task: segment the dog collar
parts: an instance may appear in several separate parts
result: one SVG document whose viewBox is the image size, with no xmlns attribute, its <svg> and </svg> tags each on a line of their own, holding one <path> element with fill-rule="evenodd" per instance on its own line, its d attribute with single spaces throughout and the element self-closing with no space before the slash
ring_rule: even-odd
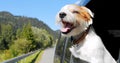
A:
<svg viewBox="0 0 120 63">
<path fill-rule="evenodd" d="M 73 37 L 72 35 L 71 37 L 71 43 L 72 41 L 74 45 L 77 44 L 78 44 L 85 38 L 89 31 L 92 25 L 88 25 L 90 26 L 87 28 L 88 29 L 84 31 L 78 35 Z"/>
</svg>

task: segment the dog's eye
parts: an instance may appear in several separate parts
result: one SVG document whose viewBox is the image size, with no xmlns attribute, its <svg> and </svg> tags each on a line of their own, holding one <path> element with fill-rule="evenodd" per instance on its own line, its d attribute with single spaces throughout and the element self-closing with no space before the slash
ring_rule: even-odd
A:
<svg viewBox="0 0 120 63">
<path fill-rule="evenodd" d="M 73 13 L 79 14 L 79 12 L 77 11 L 73 11 Z"/>
</svg>

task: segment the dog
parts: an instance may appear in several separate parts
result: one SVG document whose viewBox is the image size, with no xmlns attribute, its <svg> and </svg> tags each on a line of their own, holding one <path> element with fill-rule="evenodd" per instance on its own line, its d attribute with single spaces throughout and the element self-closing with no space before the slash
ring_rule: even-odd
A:
<svg viewBox="0 0 120 63">
<path fill-rule="evenodd" d="M 84 6 L 79 6 L 75 4 L 68 4 L 61 8 L 61 10 L 57 13 L 56 18 L 56 23 L 60 25 L 61 26 L 60 31 L 61 31 L 63 36 L 67 37 L 71 37 L 72 35 L 73 39 L 73 44 L 69 49 L 71 53 L 74 57 L 79 59 L 80 63 L 118 63 L 115 60 L 108 51 L 105 47 L 101 39 L 95 32 L 94 28 L 92 27 L 93 21 L 93 19 L 92 19 L 94 16 L 93 12 L 91 10 Z M 81 62 L 84 61 L 86 62 Z M 77 62 L 72 62 L 75 63 Z"/>
</svg>

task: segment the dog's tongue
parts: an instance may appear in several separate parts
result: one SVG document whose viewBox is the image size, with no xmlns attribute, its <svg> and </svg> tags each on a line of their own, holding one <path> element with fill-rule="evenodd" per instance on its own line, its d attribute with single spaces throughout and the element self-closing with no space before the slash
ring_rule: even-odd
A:
<svg viewBox="0 0 120 63">
<path fill-rule="evenodd" d="M 61 32 L 66 32 L 71 28 L 65 27 L 67 28 L 61 28 Z"/>
<path fill-rule="evenodd" d="M 68 23 L 64 23 L 65 26 L 62 28 L 61 27 L 61 32 L 67 32 L 72 28 L 72 24 Z"/>
</svg>

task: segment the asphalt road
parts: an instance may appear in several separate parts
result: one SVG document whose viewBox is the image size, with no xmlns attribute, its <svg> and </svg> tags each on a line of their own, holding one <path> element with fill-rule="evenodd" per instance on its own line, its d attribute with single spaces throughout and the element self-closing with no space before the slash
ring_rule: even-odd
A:
<svg viewBox="0 0 120 63">
<path fill-rule="evenodd" d="M 54 53 L 55 47 L 51 47 L 53 48 L 49 48 L 45 49 L 41 59 L 39 63 L 53 63 L 54 55 Z"/>
</svg>

